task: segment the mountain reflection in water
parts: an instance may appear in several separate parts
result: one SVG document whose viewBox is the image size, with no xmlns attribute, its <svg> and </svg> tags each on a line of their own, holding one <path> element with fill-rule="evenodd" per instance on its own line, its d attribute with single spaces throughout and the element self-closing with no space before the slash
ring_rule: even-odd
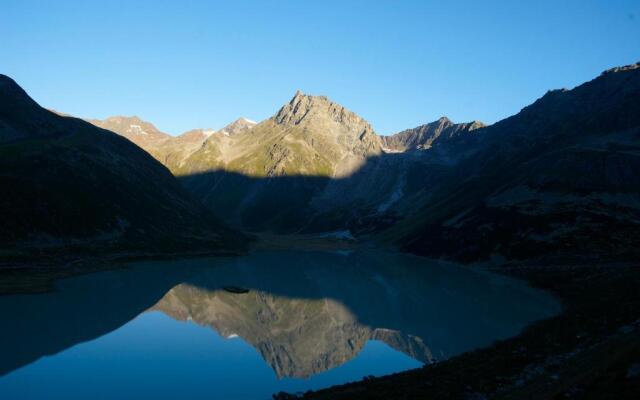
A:
<svg viewBox="0 0 640 400">
<path fill-rule="evenodd" d="M 304 252 L 260 252 L 243 257 L 136 263 L 126 268 L 72 278 L 60 282 L 51 294 L 0 296 L 0 311 L 9 323 L 0 331 L 0 376 L 35 362 L 43 356 L 58 353 L 79 343 L 89 341 L 115 330 L 146 311 L 160 311 L 178 321 L 191 320 L 199 325 L 212 328 L 224 337 L 239 337 L 256 349 L 278 377 L 305 378 L 339 366 L 356 357 L 369 340 L 382 341 L 390 347 L 424 363 L 440 360 L 515 335 L 529 322 L 551 316 L 559 310 L 558 305 L 550 296 L 509 278 L 472 270 L 451 264 L 395 254 L 370 252 L 334 253 Z M 225 287 L 249 288 L 248 293 L 230 293 Z"/>
</svg>

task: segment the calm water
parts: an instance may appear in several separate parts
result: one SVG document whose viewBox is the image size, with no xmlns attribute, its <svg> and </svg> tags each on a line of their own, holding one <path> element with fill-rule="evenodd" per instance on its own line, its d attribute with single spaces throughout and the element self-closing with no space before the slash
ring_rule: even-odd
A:
<svg viewBox="0 0 640 400">
<path fill-rule="evenodd" d="M 0 312 L 5 322 L 0 332 L 0 399 L 76 399 L 173 398 L 179 397 L 268 399 L 277 391 L 298 392 L 418 367 L 515 335 L 527 324 L 559 312 L 559 306 L 550 296 L 511 279 L 442 263 L 394 254 L 356 252 L 344 253 L 272 252 L 236 258 L 137 263 L 123 269 L 77 277 L 59 282 L 54 292 L 36 295 L 0 296 Z M 222 288 L 232 286 L 247 288 L 249 293 L 232 293 Z"/>
</svg>

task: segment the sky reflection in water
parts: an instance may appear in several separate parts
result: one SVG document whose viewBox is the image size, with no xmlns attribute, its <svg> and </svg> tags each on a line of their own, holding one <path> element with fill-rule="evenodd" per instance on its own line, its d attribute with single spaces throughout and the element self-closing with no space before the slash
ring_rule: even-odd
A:
<svg viewBox="0 0 640 400">
<path fill-rule="evenodd" d="M 396 254 L 355 252 L 349 254 L 298 252 L 255 253 L 241 258 L 187 260 L 139 263 L 123 269 L 77 277 L 60 282 L 54 292 L 37 295 L 0 296 L 0 311 L 8 323 L 0 334 L 0 398 L 135 398 L 151 396 L 158 398 L 192 395 L 210 398 L 270 398 L 271 393 L 304 391 L 360 379 L 368 375 L 382 375 L 412 368 L 449 357 L 515 335 L 530 322 L 552 316 L 560 307 L 550 296 L 514 280 L 449 264 Z M 227 285 L 251 289 L 247 294 L 236 294 L 223 290 Z"/>
</svg>

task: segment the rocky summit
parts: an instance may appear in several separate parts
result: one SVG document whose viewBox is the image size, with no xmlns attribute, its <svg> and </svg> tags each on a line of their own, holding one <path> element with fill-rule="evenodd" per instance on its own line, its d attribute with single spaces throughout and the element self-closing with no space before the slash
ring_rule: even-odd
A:
<svg viewBox="0 0 640 400">
<path fill-rule="evenodd" d="M 115 116 L 102 120 L 93 119 L 87 121 L 101 128 L 116 132 L 142 147 L 157 141 L 162 141 L 170 138 L 170 135 L 160 131 L 152 124 L 146 121 L 141 120 L 139 117 L 135 116 L 128 117 L 124 116 Z"/>
<path fill-rule="evenodd" d="M 219 132 L 227 136 L 236 134 L 241 133 L 254 127 L 258 123 L 254 121 L 243 117 L 241 117 L 219 130 Z"/>
<path fill-rule="evenodd" d="M 413 128 L 402 131 L 393 135 L 381 137 L 385 150 L 389 152 L 401 152 L 411 150 L 429 149 L 439 142 L 453 141 L 457 138 L 468 137 L 467 133 L 474 131 L 485 126 L 482 122 L 474 121 L 470 123 L 456 124 L 445 117 L 442 117 L 436 121 Z"/>
</svg>

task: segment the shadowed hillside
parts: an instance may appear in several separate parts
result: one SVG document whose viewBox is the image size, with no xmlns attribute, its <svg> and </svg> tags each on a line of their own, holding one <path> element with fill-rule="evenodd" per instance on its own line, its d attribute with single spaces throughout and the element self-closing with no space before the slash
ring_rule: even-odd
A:
<svg viewBox="0 0 640 400">
<path fill-rule="evenodd" d="M 397 239 L 403 248 L 417 253 L 435 256 L 453 256 L 459 259 L 472 260 L 498 254 L 511 258 L 521 258 L 550 254 L 575 258 L 636 259 L 638 254 L 637 245 L 640 241 L 640 157 L 640 63 L 607 71 L 595 79 L 573 89 L 551 91 L 516 115 L 477 131 L 478 140 L 472 154 L 453 170 L 447 179 L 430 193 L 429 199 L 412 218 L 394 228 L 388 237 Z"/>
<path fill-rule="evenodd" d="M 242 248 L 242 236 L 228 229 L 186 192 L 166 168 L 126 139 L 78 119 L 59 116 L 40 107 L 10 78 L 0 75 L 0 185 L 6 190 L 0 201 L 3 217 L 0 227 L 0 247 L 9 258 L 35 255 L 39 253 L 124 251 L 147 252 L 168 252 L 199 249 L 215 252 L 234 252 Z"/>
</svg>

